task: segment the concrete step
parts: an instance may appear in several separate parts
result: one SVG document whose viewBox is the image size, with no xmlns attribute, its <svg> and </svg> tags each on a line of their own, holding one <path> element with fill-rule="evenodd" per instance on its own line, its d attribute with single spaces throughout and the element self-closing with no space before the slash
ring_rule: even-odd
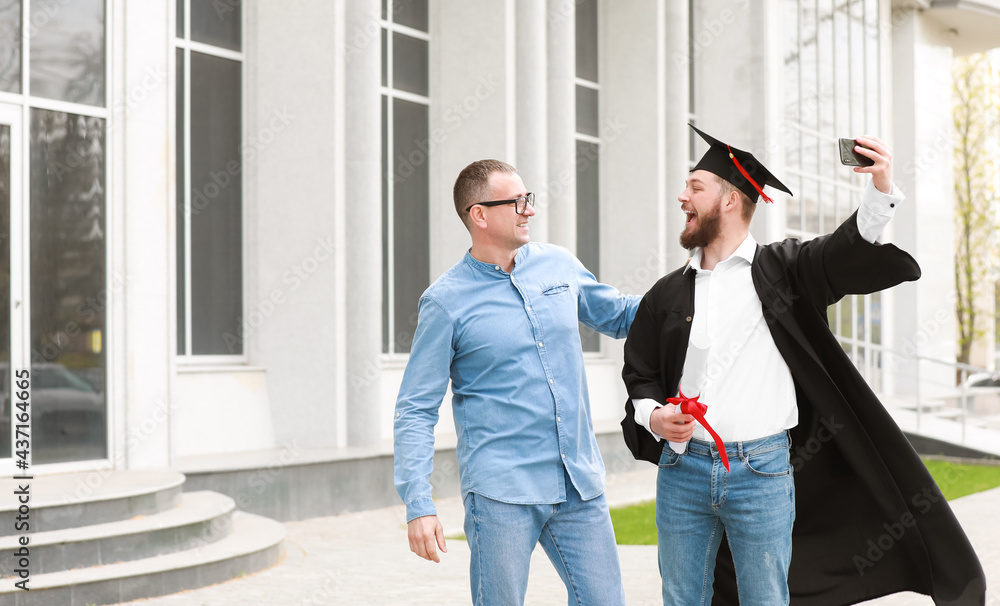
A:
<svg viewBox="0 0 1000 606">
<path fill-rule="evenodd" d="M 943 408 L 927 413 L 933 417 L 943 419 L 959 419 L 962 415 L 962 410 L 955 408 Z"/>
<path fill-rule="evenodd" d="M 919 407 L 922 413 L 930 413 L 950 408 L 949 404 L 945 400 L 937 399 L 926 399 L 921 402 Z M 907 402 L 899 407 L 909 410 L 915 411 L 918 407 L 915 401 Z"/>
<path fill-rule="evenodd" d="M 259 571 L 276 564 L 282 557 L 281 543 L 285 535 L 284 525 L 269 519 L 237 511 L 233 513 L 230 533 L 220 540 L 182 551 L 136 560 L 102 566 L 35 575 L 30 576 L 29 592 L 13 587 L 13 582 L 0 583 L 0 603 L 16 606 L 97 606 L 165 595 L 218 583 Z"/>
<path fill-rule="evenodd" d="M 185 475 L 171 471 L 91 471 L 86 472 L 37 477 L 29 481 L 5 478 L 0 484 L 0 536 L 23 533 L 14 527 L 20 504 L 15 493 L 19 486 L 30 483 L 30 532 L 45 532 L 130 519 L 138 515 L 150 515 L 175 507 L 181 494 Z"/>
<path fill-rule="evenodd" d="M 222 539 L 229 533 L 235 502 L 230 498 L 210 490 L 182 494 L 177 507 L 147 516 L 139 516 L 126 520 L 59 530 L 35 533 L 29 536 L 30 571 L 34 575 L 142 559 L 193 548 Z M 15 577 L 16 557 L 5 557 L 0 560 L 0 577 Z M 0 553 L 11 554 L 19 549 L 18 536 L 0 537 Z"/>
</svg>

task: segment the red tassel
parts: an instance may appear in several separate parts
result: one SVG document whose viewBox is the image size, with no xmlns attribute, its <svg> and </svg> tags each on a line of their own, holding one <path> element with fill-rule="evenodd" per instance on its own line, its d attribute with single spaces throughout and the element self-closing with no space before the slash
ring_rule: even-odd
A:
<svg viewBox="0 0 1000 606">
<path fill-rule="evenodd" d="M 700 393 L 692 399 L 684 395 L 679 386 L 679 397 L 667 398 L 666 402 L 673 404 L 679 405 L 680 412 L 691 415 L 710 433 L 714 440 L 724 466 L 728 473 L 730 470 L 730 465 L 724 443 L 720 436 L 709 424 L 705 418 L 705 414 L 707 410 L 707 405 L 698 401 Z"/>
<path fill-rule="evenodd" d="M 730 146 L 726 145 L 729 152 L 729 156 L 743 177 L 747 179 L 766 203 L 773 203 L 773 200 L 765 194 L 761 186 L 758 185 L 741 165 L 732 152 Z"/>
</svg>

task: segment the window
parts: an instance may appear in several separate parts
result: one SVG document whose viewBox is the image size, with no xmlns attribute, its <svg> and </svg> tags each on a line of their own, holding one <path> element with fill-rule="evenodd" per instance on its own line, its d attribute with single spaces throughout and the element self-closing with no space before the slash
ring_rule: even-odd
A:
<svg viewBox="0 0 1000 606">
<path fill-rule="evenodd" d="M 197 0 L 177 0 L 176 68 L 177 288 L 177 350 L 180 357 L 203 356 L 241 357 L 245 351 L 242 336 L 243 295 L 242 256 L 242 95 L 242 13 L 240 0 L 201 1 Z"/>
<path fill-rule="evenodd" d="M 10 234 L 12 177 L 11 172 L 11 126 L 7 124 L 0 124 L 0 280 L 8 286 L 11 282 L 11 241 Z M 5 404 L 4 409 L 9 408 L 8 402 L 12 401 L 8 378 L 11 372 L 11 323 L 10 294 L 9 290 L 0 297 L 0 370 L 0 397 Z M 0 459 L 8 459 L 11 455 L 11 411 L 3 410 L 0 414 Z"/>
<path fill-rule="evenodd" d="M 37 1 L 31 1 L 30 73 L 31 95 L 50 99 L 97 106 L 105 105 L 105 8 L 103 0 L 83 0 L 76 2 L 57 3 Z"/>
<path fill-rule="evenodd" d="M 30 123 L 30 183 L 32 371 L 35 420 L 33 460 L 41 462 L 100 459 L 106 455 L 106 405 L 103 388 L 106 358 L 102 340 L 106 325 L 107 295 L 105 268 L 106 159 L 104 119 L 32 107 Z M 68 391 L 45 378 L 74 384 Z M 96 386 L 82 389 L 80 385 Z"/>
<path fill-rule="evenodd" d="M 0 91 L 14 93 L 21 93 L 21 80 L 22 10 L 22 1 L 9 1 L 0 3 Z"/>
<path fill-rule="evenodd" d="M 575 94 L 576 114 L 576 184 L 577 221 L 576 232 L 577 256 L 584 266 L 599 278 L 600 256 L 600 161 L 601 141 L 599 137 L 599 88 L 598 0 L 582 0 L 577 2 L 575 17 L 576 61 L 576 90 Z M 600 335 L 582 324 L 580 330 L 583 352 L 600 352 Z"/>
<path fill-rule="evenodd" d="M 420 296 L 430 283 L 429 220 L 429 67 L 428 0 L 382 1 L 382 161 L 383 323 L 383 352 L 389 354 L 409 354 L 417 320 L 417 304 Z"/>
<path fill-rule="evenodd" d="M 106 257 L 107 123 L 108 117 L 107 0 L 78 0 L 71 3 L 30 0 L 0 2 L 0 150 L 0 272 L 4 275 L 0 297 L 0 366 L 4 375 L 0 381 L 9 401 L 10 371 L 31 366 L 33 400 L 32 461 L 41 464 L 107 459 L 106 337 L 108 297 Z M 11 407 L 0 413 L 0 468 L 11 462 Z"/>
<path fill-rule="evenodd" d="M 796 196 L 788 200 L 786 220 L 788 235 L 805 239 L 831 232 L 857 209 L 868 178 L 841 165 L 838 159 L 837 138 L 881 132 L 879 1 L 873 0 L 784 0 L 782 6 L 784 25 L 784 121 L 788 126 L 783 133 L 788 184 Z M 868 351 L 870 345 L 880 345 L 882 338 L 880 294 L 846 298 L 828 309 L 830 324 L 858 365 L 878 364 L 878 352 Z"/>
</svg>

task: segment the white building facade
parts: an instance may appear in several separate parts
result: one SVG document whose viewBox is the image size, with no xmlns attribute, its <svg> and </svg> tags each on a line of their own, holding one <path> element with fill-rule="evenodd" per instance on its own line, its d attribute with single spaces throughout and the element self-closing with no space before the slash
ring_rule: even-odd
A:
<svg viewBox="0 0 1000 606">
<path fill-rule="evenodd" d="M 6 387 L 15 369 L 33 369 L 33 460 L 37 473 L 90 469 L 175 468 L 197 476 L 337 462 L 371 472 L 371 482 L 390 495 L 392 411 L 416 322 L 416 301 L 423 289 L 461 257 L 471 242 L 452 206 L 451 187 L 459 171 L 473 160 L 492 157 L 513 163 L 538 199 L 531 237 L 569 247 L 603 281 L 638 295 L 688 257 L 677 241 L 683 222 L 676 197 L 701 147 L 690 137 L 688 121 L 760 157 L 796 194 L 759 210 L 751 230 L 759 241 L 826 234 L 856 208 L 864 181 L 837 162 L 836 138 L 876 133 L 893 144 L 896 182 L 908 197 L 885 237 L 915 254 L 924 278 L 888 293 L 848 298 L 831 310 L 831 323 L 861 366 L 881 369 L 881 348 L 953 360 L 950 59 L 994 44 L 1000 21 L 998 2 L 853 0 L 485 0 L 302 0 L 291 2 L 220 0 L 12 0 L 0 3 L 0 182 L 7 295 L 0 307 Z M 591 401 L 603 444 L 621 444 L 621 341 L 583 334 Z M 13 473 L 10 393 L 0 434 L 0 472 Z M 879 389 L 907 393 L 906 364 L 876 372 Z M 454 443 L 449 401 L 436 431 L 443 453 Z"/>
</svg>

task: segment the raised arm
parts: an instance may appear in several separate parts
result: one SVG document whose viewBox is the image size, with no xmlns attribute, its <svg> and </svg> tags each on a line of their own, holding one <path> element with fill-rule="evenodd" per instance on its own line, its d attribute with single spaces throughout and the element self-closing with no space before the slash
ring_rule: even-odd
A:
<svg viewBox="0 0 1000 606">
<path fill-rule="evenodd" d="M 821 310 L 838 301 L 845 295 L 871 293 L 919 278 L 920 270 L 913 258 L 893 245 L 879 245 L 876 240 L 904 198 L 891 181 L 891 152 L 884 142 L 874 137 L 858 137 L 858 141 L 871 149 L 855 147 L 858 152 L 872 159 L 876 163 L 869 167 L 855 167 L 855 172 L 872 174 L 872 179 L 865 189 L 859 209 L 833 232 L 804 243 L 788 240 L 773 246 L 791 270 L 798 287 L 796 291 L 799 296 L 805 296 L 812 305 Z"/>
<path fill-rule="evenodd" d="M 893 216 L 897 207 L 906 198 L 892 182 L 891 159 L 891 152 L 887 145 L 875 136 L 858 137 L 858 141 L 869 148 L 855 147 L 859 152 L 873 160 L 875 164 L 869 167 L 856 167 L 855 172 L 872 174 L 872 178 L 864 191 L 858 212 L 857 221 L 858 230 L 862 238 L 869 243 L 874 243 Z"/>
</svg>

